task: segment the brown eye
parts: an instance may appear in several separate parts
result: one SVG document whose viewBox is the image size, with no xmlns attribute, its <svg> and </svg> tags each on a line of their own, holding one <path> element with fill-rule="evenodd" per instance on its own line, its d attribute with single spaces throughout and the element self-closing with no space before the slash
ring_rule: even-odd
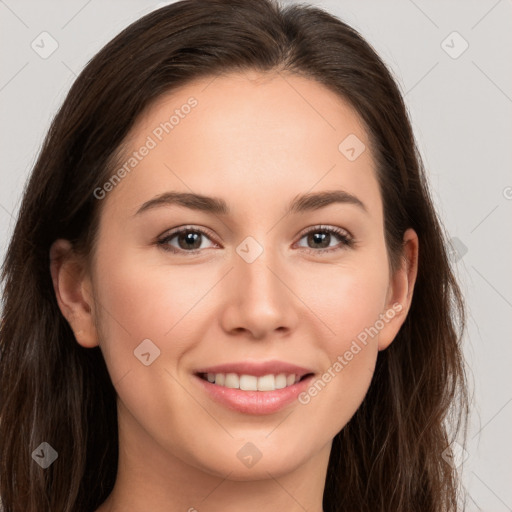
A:
<svg viewBox="0 0 512 512">
<path fill-rule="evenodd" d="M 331 227 L 315 227 L 302 235 L 301 240 L 306 238 L 306 246 L 300 244 L 298 245 L 309 251 L 314 252 L 336 251 L 353 245 L 353 240 L 347 232 L 339 228 Z"/>
<path fill-rule="evenodd" d="M 202 240 L 201 239 L 203 235 L 200 233 L 187 231 L 189 232 L 181 232 L 176 235 L 177 240 L 180 248 L 185 250 L 192 249 L 200 249 Z"/>
<path fill-rule="evenodd" d="M 195 228 L 194 229 L 188 228 L 184 228 L 173 232 L 164 237 L 156 242 L 165 250 L 177 253 L 180 252 L 193 252 L 209 247 L 204 245 L 204 241 L 211 240 L 209 236 L 205 231 Z"/>
</svg>

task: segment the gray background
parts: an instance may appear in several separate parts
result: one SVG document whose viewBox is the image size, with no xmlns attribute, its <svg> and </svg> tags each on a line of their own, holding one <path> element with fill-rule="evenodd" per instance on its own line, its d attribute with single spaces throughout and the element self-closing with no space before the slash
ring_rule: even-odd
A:
<svg viewBox="0 0 512 512">
<path fill-rule="evenodd" d="M 509 368 L 512 364 L 512 329 L 509 320 L 512 314 L 511 258 L 512 190 L 512 0 L 452 1 L 402 0 L 398 1 L 352 1 L 316 0 L 308 3 L 325 8 L 353 26 L 372 44 L 392 70 L 405 96 L 431 185 L 436 205 L 455 248 L 453 256 L 469 307 L 469 319 L 465 348 L 475 395 L 468 448 L 463 469 L 463 481 L 471 496 L 467 510 L 512 511 L 512 436 L 512 388 Z M 0 103 L 1 107 L 0 140 L 0 260 L 3 260 L 24 186 L 51 120 L 78 72 L 95 53 L 125 26 L 163 3 L 140 0 L 106 2 L 97 0 L 37 1 L 0 0 Z M 45 60 L 31 47 L 32 41 L 42 46 L 40 35 L 45 30 L 58 42 L 58 49 Z M 45 48 L 51 47 L 47 38 Z"/>
</svg>

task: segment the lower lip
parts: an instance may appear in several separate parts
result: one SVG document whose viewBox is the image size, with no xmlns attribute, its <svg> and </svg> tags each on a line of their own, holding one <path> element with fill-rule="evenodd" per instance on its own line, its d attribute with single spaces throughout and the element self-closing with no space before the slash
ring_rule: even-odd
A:
<svg viewBox="0 0 512 512">
<path fill-rule="evenodd" d="M 213 400 L 230 409 L 247 414 L 261 415 L 274 413 L 288 405 L 297 399 L 298 395 L 308 387 L 314 375 L 311 375 L 304 379 L 290 386 L 278 390 L 270 391 L 244 391 L 239 389 L 229 388 L 211 383 L 194 374 L 195 379 L 200 383 Z"/>
</svg>

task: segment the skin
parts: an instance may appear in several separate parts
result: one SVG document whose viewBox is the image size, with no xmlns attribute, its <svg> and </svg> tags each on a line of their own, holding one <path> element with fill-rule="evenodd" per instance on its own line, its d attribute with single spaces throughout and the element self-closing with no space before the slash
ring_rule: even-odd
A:
<svg viewBox="0 0 512 512">
<path fill-rule="evenodd" d="M 417 270 L 418 240 L 414 230 L 405 231 L 403 267 L 391 274 L 384 238 L 382 202 L 367 134 L 357 113 L 341 98 L 314 81 L 288 74 L 248 72 L 195 81 L 160 98 L 139 118 L 126 143 L 126 156 L 140 148 L 155 128 L 193 95 L 199 103 L 103 200 L 99 239 L 89 272 L 65 240 L 56 240 L 51 249 L 51 272 L 60 309 L 75 331 L 77 342 L 84 347 L 100 346 L 118 396 L 120 458 L 115 489 L 98 511 L 159 511 L 260 512 L 264 509 L 320 512 L 332 439 L 344 427 L 361 404 L 373 376 L 377 355 L 393 341 L 409 310 Z M 393 317 L 307 405 L 295 401 L 277 413 L 255 416 L 233 411 L 213 402 L 196 383 L 191 372 L 199 367 L 237 361 L 278 359 L 310 368 L 319 378 L 367 327 L 371 326 L 396 304 L 402 308 Z M 175 205 L 160 206 L 135 216 L 141 204 L 166 191 L 191 192 L 224 199 L 232 212 L 228 215 L 216 215 Z M 363 201 L 367 211 L 353 204 L 337 203 L 305 213 L 284 214 L 287 204 L 299 194 L 343 189 Z M 205 228 L 212 236 L 203 238 L 197 254 L 167 252 L 154 241 L 183 225 Z M 334 235 L 323 246 L 337 249 L 323 254 L 304 230 L 320 225 L 345 229 L 356 242 L 351 248 Z M 355 134 L 367 149 L 352 162 L 337 147 L 349 134 Z M 161 355 L 146 367 L 134 355 L 134 349 L 146 338 L 158 347 Z M 250 235 L 265 249 L 256 260 L 248 264 L 235 250 Z M 261 459 L 250 468 L 241 463 L 236 453 L 249 441 L 262 453 Z M 167 244 L 180 250 L 177 236 Z"/>
</svg>

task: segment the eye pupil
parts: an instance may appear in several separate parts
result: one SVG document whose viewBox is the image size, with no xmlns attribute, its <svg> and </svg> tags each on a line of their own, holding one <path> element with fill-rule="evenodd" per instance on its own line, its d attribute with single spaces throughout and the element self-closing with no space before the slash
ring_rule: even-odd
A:
<svg viewBox="0 0 512 512">
<path fill-rule="evenodd" d="M 180 248 L 185 249 L 195 249 L 200 248 L 201 244 L 201 233 L 193 232 L 186 232 L 178 234 L 178 241 Z"/>
<path fill-rule="evenodd" d="M 330 238 L 330 233 L 322 232 L 316 232 L 309 235 L 309 241 L 311 241 L 315 244 L 316 244 L 320 244 L 320 248 L 325 248 L 329 246 Z M 327 240 L 327 244 L 323 243 Z M 316 248 L 318 248 L 318 245 L 316 245 L 315 249 Z"/>
</svg>

